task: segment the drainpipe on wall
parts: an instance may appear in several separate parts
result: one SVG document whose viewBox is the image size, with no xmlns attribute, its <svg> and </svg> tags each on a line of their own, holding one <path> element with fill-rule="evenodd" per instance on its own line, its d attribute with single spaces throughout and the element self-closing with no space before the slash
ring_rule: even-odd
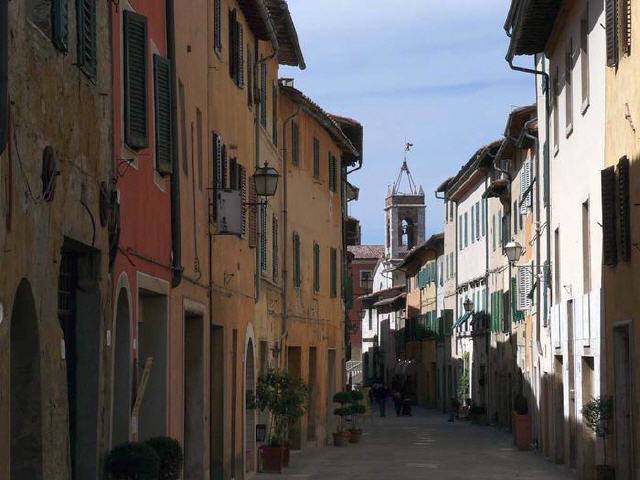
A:
<svg viewBox="0 0 640 480">
<path fill-rule="evenodd" d="M 282 272 L 283 284 L 282 295 L 282 329 L 280 339 L 282 359 L 283 363 L 286 356 L 284 353 L 285 340 L 288 335 L 288 257 L 288 240 L 289 236 L 288 227 L 288 181 L 287 158 L 288 145 L 287 132 L 287 126 L 300 112 L 300 105 L 298 105 L 296 110 L 293 114 L 286 118 L 283 124 L 282 172 L 283 195 L 282 200 L 283 206 L 282 210 L 283 226 L 283 249 Z M 282 364 L 283 368 L 286 366 L 286 362 Z"/>
<path fill-rule="evenodd" d="M 176 68 L 175 53 L 174 10 L 173 0 L 166 0 L 165 6 L 166 20 L 167 50 L 167 54 L 170 61 L 172 73 L 171 78 L 171 128 L 172 150 L 171 155 L 172 159 L 173 171 L 171 175 L 171 206 L 170 210 L 171 222 L 172 258 L 171 268 L 172 274 L 172 288 L 177 287 L 181 282 L 184 268 L 181 264 L 181 235 L 180 212 L 180 187 L 179 166 L 177 160 L 177 124 L 176 79 L 177 72 Z"/>
</svg>

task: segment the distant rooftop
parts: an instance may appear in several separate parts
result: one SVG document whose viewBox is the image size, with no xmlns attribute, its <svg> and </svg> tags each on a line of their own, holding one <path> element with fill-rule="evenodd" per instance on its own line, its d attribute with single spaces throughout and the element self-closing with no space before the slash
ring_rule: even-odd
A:
<svg viewBox="0 0 640 480">
<path fill-rule="evenodd" d="M 348 252 L 352 254 L 355 259 L 377 259 L 381 257 L 384 253 L 384 245 L 354 245 L 352 246 L 348 246 Z"/>
</svg>

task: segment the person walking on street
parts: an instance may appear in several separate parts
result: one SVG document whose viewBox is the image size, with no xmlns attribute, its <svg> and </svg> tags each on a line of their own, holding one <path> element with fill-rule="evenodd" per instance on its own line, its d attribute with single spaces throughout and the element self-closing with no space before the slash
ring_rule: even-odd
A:
<svg viewBox="0 0 640 480">
<path fill-rule="evenodd" d="M 386 417 L 386 404 L 387 390 L 385 386 L 381 383 L 377 383 L 375 387 L 375 395 L 376 401 L 379 405 L 380 411 L 380 417 Z"/>
</svg>

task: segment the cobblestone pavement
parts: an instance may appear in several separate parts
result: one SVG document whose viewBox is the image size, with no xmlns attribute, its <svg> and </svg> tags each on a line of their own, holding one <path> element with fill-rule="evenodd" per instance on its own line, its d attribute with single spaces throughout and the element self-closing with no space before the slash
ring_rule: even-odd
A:
<svg viewBox="0 0 640 480">
<path fill-rule="evenodd" d="M 521 452 L 514 448 L 511 436 L 496 428 L 472 425 L 468 422 L 449 423 L 446 416 L 434 411 L 414 409 L 414 417 L 375 417 L 371 426 L 367 421 L 361 443 L 342 448 L 331 447 L 309 448 L 301 452 L 292 452 L 291 465 L 282 475 L 258 474 L 256 480 L 310 479 L 347 479 L 351 480 L 408 479 L 446 480 L 451 479 L 542 479 L 547 480 L 576 479 L 575 474 L 563 467 L 553 464 L 534 452 Z"/>
</svg>

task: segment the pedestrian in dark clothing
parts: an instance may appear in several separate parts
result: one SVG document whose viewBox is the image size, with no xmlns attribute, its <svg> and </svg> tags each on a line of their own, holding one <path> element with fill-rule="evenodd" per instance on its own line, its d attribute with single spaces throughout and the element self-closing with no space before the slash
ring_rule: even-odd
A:
<svg viewBox="0 0 640 480">
<path fill-rule="evenodd" d="M 386 387 L 382 384 L 377 384 L 377 387 L 375 391 L 375 397 L 380 409 L 380 416 L 385 418 L 386 414 L 386 402 L 387 392 Z"/>
</svg>

